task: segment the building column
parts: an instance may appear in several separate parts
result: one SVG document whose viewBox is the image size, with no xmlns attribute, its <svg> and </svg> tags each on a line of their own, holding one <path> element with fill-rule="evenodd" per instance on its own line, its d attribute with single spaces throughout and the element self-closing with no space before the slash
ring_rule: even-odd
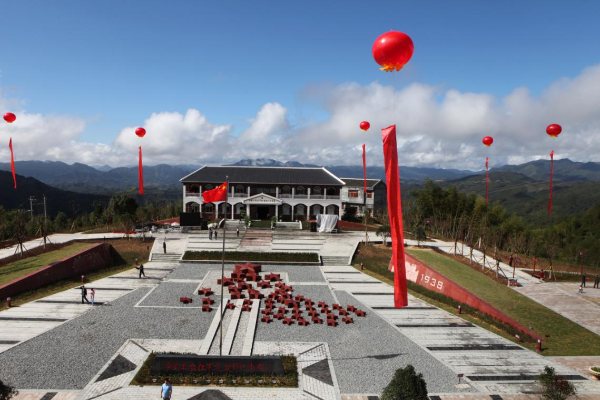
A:
<svg viewBox="0 0 600 400">
<path fill-rule="evenodd" d="M 277 221 L 279 220 L 278 215 L 279 217 L 278 211 L 279 205 L 276 204 L 275 207 L 275 214 Z"/>
<path fill-rule="evenodd" d="M 295 205 L 290 205 L 291 209 L 291 222 L 294 222 L 295 221 L 294 206 Z"/>
<path fill-rule="evenodd" d="M 323 194 L 324 196 L 325 201 L 327 198 L 327 188 L 324 188 Z"/>
<path fill-rule="evenodd" d="M 295 189 L 296 188 L 292 187 L 292 199 L 296 198 L 295 197 Z"/>
<path fill-rule="evenodd" d="M 339 210 L 338 214 L 339 214 L 338 216 L 341 221 L 342 215 L 342 208 L 340 204 L 338 207 L 338 212 Z"/>
<path fill-rule="evenodd" d="M 246 204 L 246 216 L 250 217 L 251 219 L 250 212 L 250 204 Z"/>
<path fill-rule="evenodd" d="M 276 187 L 276 196 L 274 197 L 279 198 L 279 187 Z"/>
<path fill-rule="evenodd" d="M 250 186 L 248 186 L 247 190 L 247 194 L 249 198 L 250 196 Z"/>
<path fill-rule="evenodd" d="M 307 189 L 307 197 L 310 201 L 311 195 L 311 189 L 309 186 Z"/>
<path fill-rule="evenodd" d="M 235 213 L 234 215 L 235 210 L 235 206 L 236 205 L 232 204 L 231 217 L 232 221 L 235 217 Z"/>
<path fill-rule="evenodd" d="M 310 220 L 310 208 L 311 208 L 309 204 L 306 208 L 307 208 L 307 221 Z"/>
</svg>

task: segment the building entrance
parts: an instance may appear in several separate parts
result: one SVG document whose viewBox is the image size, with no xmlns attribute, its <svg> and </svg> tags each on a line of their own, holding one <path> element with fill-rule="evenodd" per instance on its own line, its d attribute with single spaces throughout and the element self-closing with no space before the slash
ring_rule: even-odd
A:
<svg viewBox="0 0 600 400">
<path fill-rule="evenodd" d="M 271 206 L 258 206 L 256 207 L 257 211 L 257 219 L 261 220 L 265 220 L 271 217 L 272 216 L 270 212 Z"/>
</svg>

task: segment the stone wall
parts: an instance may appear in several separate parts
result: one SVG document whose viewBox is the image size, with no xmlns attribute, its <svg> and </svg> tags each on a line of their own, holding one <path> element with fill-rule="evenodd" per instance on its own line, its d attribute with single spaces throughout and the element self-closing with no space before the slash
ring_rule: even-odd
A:
<svg viewBox="0 0 600 400">
<path fill-rule="evenodd" d="M 38 289 L 42 287 L 61 280 L 71 278 L 79 278 L 80 276 L 99 269 L 112 266 L 113 262 L 113 255 L 115 251 L 111 245 L 105 243 L 101 243 L 93 246 L 70 257 L 44 267 L 23 277 L 19 278 L 0 287 L 0 298 L 3 302 L 7 297 L 12 297 L 21 293 Z"/>
</svg>

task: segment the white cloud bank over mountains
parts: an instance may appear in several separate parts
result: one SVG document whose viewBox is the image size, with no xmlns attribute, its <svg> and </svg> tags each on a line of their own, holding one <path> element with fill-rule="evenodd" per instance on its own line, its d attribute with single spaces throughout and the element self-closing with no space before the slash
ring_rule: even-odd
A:
<svg viewBox="0 0 600 400">
<path fill-rule="evenodd" d="M 9 161 L 8 140 L 12 135 L 19 160 L 46 160 L 117 166 L 135 164 L 137 160 L 137 147 L 143 145 L 145 164 L 170 163 L 224 163 L 246 158 L 270 158 L 318 164 L 351 165 L 360 164 L 360 145 L 367 143 L 369 165 L 382 165 L 382 155 L 380 129 L 397 123 L 401 165 L 482 170 L 484 157 L 489 156 L 492 165 L 515 164 L 547 157 L 553 148 L 557 158 L 568 158 L 578 161 L 600 161 L 600 64 L 583 70 L 580 75 L 572 79 L 562 79 L 554 83 L 538 96 L 532 96 L 527 88 L 518 88 L 502 99 L 486 93 L 463 93 L 454 89 L 415 83 L 399 90 L 376 83 L 365 86 L 349 83 L 316 91 L 309 99 L 322 106 L 329 116 L 325 121 L 298 125 L 291 121 L 287 107 L 275 102 L 264 104 L 245 130 L 236 135 L 232 124 L 222 125 L 212 123 L 199 110 L 190 109 L 184 114 L 177 112 L 159 112 L 151 114 L 143 125 L 149 133 L 141 140 L 134 133 L 135 127 L 124 127 L 110 145 L 81 141 L 86 125 L 85 119 L 68 116 L 47 116 L 20 111 L 15 124 L 0 123 L 0 160 Z M 560 123 L 564 132 L 554 140 L 546 135 L 545 128 L 549 123 Z M 494 136 L 492 148 L 485 148 L 480 141 L 486 135 Z M 371 128 L 366 134 L 357 127 L 362 119 L 371 122 Z M 0 110 L 16 104 L 0 96 Z"/>
</svg>

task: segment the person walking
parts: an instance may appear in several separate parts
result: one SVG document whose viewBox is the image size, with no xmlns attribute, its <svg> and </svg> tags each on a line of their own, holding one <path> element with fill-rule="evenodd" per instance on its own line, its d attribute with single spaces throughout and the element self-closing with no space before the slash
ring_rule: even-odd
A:
<svg viewBox="0 0 600 400">
<path fill-rule="evenodd" d="M 236 230 L 236 235 L 239 239 L 240 232 L 238 227 Z"/>
<path fill-rule="evenodd" d="M 582 274 L 581 279 L 582 285 L 581 285 L 584 289 L 586 286 L 586 275 L 584 274 Z"/>
<path fill-rule="evenodd" d="M 598 274 L 595 277 L 594 284 L 594 288 L 600 288 L 600 278 Z"/>
<path fill-rule="evenodd" d="M 215 229 L 214 234 L 215 240 L 217 240 L 218 236 L 218 229 Z"/>
<path fill-rule="evenodd" d="M 90 293 L 90 297 L 92 306 L 94 305 L 95 297 L 95 289 L 93 288 L 91 288 Z"/>
<path fill-rule="evenodd" d="M 89 305 L 90 304 L 89 300 L 87 298 L 87 290 L 83 284 L 80 288 L 81 289 L 82 303 L 83 305 L 85 300 Z"/>
<path fill-rule="evenodd" d="M 142 264 L 140 264 L 139 271 L 139 277 L 141 280 L 142 274 L 145 278 L 144 265 Z"/>
<path fill-rule="evenodd" d="M 209 240 L 212 240 L 213 233 L 212 228 L 209 228 Z"/>
<path fill-rule="evenodd" d="M 165 381 L 161 387 L 161 399 L 166 400 L 170 400 L 172 395 L 172 387 L 169 379 L 165 377 Z"/>
<path fill-rule="evenodd" d="M 167 250 L 166 252 L 166 242 L 164 239 L 163 244 L 163 250 L 166 255 Z"/>
</svg>

